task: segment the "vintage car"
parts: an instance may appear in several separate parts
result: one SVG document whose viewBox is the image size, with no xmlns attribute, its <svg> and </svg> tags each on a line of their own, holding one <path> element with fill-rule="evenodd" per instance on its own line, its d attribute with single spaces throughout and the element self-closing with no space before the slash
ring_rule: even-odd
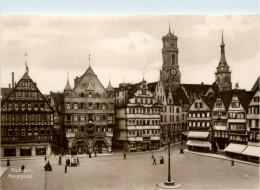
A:
<svg viewBox="0 0 260 190">
<path fill-rule="evenodd" d="M 77 159 L 78 161 L 77 155 L 72 155 L 71 159 L 70 166 L 78 166 L 78 164 Z"/>
</svg>

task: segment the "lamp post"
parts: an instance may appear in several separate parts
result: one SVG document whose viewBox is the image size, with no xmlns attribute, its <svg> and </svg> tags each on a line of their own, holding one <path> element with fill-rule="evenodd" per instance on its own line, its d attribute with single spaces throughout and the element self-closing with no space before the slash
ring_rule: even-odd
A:
<svg viewBox="0 0 260 190">
<path fill-rule="evenodd" d="M 162 188 L 173 189 L 179 188 L 183 186 L 181 184 L 177 184 L 173 181 L 171 179 L 171 163 L 170 165 L 171 159 L 171 155 L 173 152 L 174 147 L 171 148 L 170 143 L 170 133 L 168 130 L 168 147 L 165 148 L 165 150 L 168 155 L 168 180 L 163 183 L 158 183 L 157 186 Z"/>
</svg>

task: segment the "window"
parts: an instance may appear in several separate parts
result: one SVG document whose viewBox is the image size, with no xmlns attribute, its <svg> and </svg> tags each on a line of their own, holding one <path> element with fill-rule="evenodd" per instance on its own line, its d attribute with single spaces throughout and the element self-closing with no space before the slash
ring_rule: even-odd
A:
<svg viewBox="0 0 260 190">
<path fill-rule="evenodd" d="M 199 102 L 199 108 L 202 108 L 203 107 L 201 102 L 200 104 Z"/>
<path fill-rule="evenodd" d="M 93 109 L 93 104 L 91 103 L 88 104 L 89 109 Z"/>
<path fill-rule="evenodd" d="M 12 128 L 8 128 L 8 136 L 12 136 L 14 134 L 12 132 Z"/>
<path fill-rule="evenodd" d="M 78 107 L 78 104 L 74 103 L 76 104 L 73 104 L 73 109 L 76 109 L 77 111 Z"/>
<path fill-rule="evenodd" d="M 66 105 L 66 109 L 69 110 L 71 109 L 70 103 L 67 103 Z"/>
<path fill-rule="evenodd" d="M 260 97 L 259 96 L 255 96 L 257 97 L 254 97 L 254 102 L 260 102 Z"/>
<path fill-rule="evenodd" d="M 142 95 L 146 95 L 146 90 L 142 90 Z"/>
<path fill-rule="evenodd" d="M 45 133 L 45 132 L 44 128 L 41 128 L 40 131 L 41 135 L 44 135 Z"/>
<path fill-rule="evenodd" d="M 85 119 L 85 117 L 84 116 L 80 116 L 80 121 L 84 121 Z"/>
<path fill-rule="evenodd" d="M 179 113 L 179 108 L 177 106 L 176 112 Z"/>
<path fill-rule="evenodd" d="M 22 128 L 21 131 L 21 135 L 24 136 L 25 136 L 25 128 Z"/>
<path fill-rule="evenodd" d="M 38 128 L 35 128 L 34 131 L 34 136 L 38 136 Z"/>
<path fill-rule="evenodd" d="M 74 116 L 74 121 L 78 121 L 78 116 Z"/>
<path fill-rule="evenodd" d="M 232 107 L 234 108 L 238 108 L 240 105 L 240 103 L 238 102 L 232 102 Z"/>
<path fill-rule="evenodd" d="M 28 136 L 32 136 L 32 129 L 30 128 L 28 128 Z"/>
</svg>

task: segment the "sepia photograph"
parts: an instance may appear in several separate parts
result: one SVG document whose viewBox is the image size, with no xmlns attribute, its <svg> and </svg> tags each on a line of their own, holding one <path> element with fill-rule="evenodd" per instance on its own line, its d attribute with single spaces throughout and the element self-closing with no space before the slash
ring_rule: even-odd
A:
<svg viewBox="0 0 260 190">
<path fill-rule="evenodd" d="M 2 14 L 0 17 L 1 73 L 1 190 L 137 190 L 182 189 L 259 189 L 259 159 L 260 155 L 259 132 L 259 107 L 260 103 L 259 78 L 259 15 L 233 15 L 143 14 L 79 14 L 75 15 L 63 14 Z"/>
</svg>

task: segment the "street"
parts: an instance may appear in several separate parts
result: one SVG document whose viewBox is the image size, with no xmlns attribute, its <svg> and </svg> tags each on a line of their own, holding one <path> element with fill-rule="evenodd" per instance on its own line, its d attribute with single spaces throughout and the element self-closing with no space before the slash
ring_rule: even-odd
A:
<svg viewBox="0 0 260 190">
<path fill-rule="evenodd" d="M 151 159 L 152 155 L 150 152 L 140 153 L 128 153 L 125 160 L 123 160 L 123 152 L 116 151 L 113 155 L 88 158 L 88 157 L 80 158 L 80 166 L 76 167 L 69 167 L 66 175 L 64 172 L 64 165 L 66 157 L 63 158 L 62 166 L 58 165 L 58 156 L 49 159 L 53 168 L 53 172 L 45 172 L 43 168 L 45 164 L 44 159 L 26 160 L 22 160 L 12 161 L 8 171 L 1 177 L 1 189 L 6 190 L 26 190 L 30 189 L 35 190 L 56 189 L 70 190 L 97 189 L 114 189 L 118 190 L 131 189 L 157 189 L 156 184 L 167 180 L 167 165 L 168 159 L 165 151 L 157 152 L 153 153 L 156 159 L 157 165 L 152 165 L 153 160 Z M 229 161 L 207 157 L 199 155 L 184 153 L 186 154 L 179 154 L 179 147 L 176 146 L 172 155 L 171 162 L 171 166 L 172 180 L 183 185 L 182 189 L 258 189 L 259 185 L 259 167 L 240 163 L 236 163 L 232 167 Z M 22 164 L 29 170 L 24 172 L 25 175 L 32 175 L 33 178 L 15 179 L 11 176 L 22 173 L 14 169 L 20 169 Z M 159 159 L 160 155 L 164 157 L 165 164 L 159 164 Z M 5 167 L 7 162 L 2 162 L 1 165 Z"/>
</svg>

